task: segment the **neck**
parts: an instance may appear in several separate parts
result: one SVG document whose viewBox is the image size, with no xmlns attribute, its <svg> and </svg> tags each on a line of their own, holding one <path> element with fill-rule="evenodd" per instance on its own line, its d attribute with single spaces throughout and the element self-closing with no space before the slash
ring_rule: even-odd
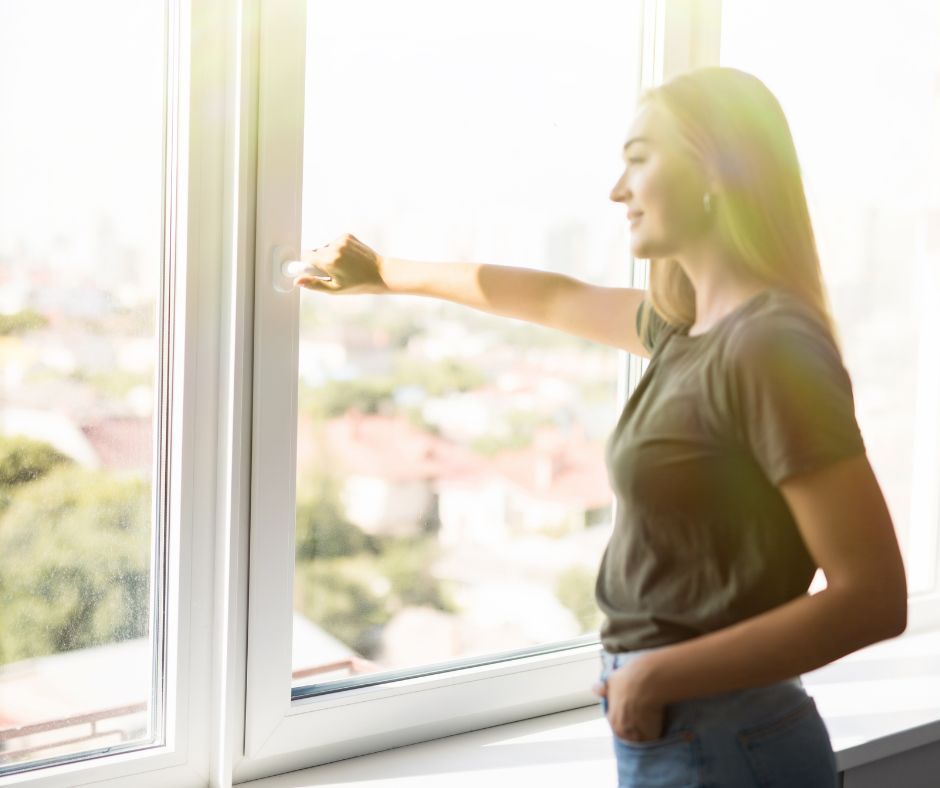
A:
<svg viewBox="0 0 940 788">
<path fill-rule="evenodd" d="M 723 317 L 749 299 L 768 288 L 768 284 L 754 276 L 740 273 L 738 268 L 730 264 L 728 257 L 712 247 L 705 247 L 682 255 L 676 258 L 693 285 L 695 293 L 696 317 L 690 333 L 706 331 Z"/>
</svg>

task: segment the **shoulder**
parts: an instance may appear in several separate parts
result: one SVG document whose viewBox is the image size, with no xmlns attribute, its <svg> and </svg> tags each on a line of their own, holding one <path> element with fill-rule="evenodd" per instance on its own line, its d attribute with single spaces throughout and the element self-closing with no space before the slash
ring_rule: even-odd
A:
<svg viewBox="0 0 940 788">
<path fill-rule="evenodd" d="M 780 290 L 773 290 L 760 305 L 732 327 L 727 340 L 727 354 L 731 363 L 758 363 L 769 355 L 790 352 L 822 353 L 839 357 L 839 351 L 827 326 L 815 309 L 797 296 Z"/>
<path fill-rule="evenodd" d="M 765 376 L 771 378 L 790 377 L 794 382 L 821 375 L 834 376 L 846 380 L 847 375 L 838 346 L 822 318 L 815 309 L 798 297 L 775 289 L 753 310 L 734 325 L 729 333 L 726 349 L 726 359 L 734 376 L 743 377 Z"/>
</svg>

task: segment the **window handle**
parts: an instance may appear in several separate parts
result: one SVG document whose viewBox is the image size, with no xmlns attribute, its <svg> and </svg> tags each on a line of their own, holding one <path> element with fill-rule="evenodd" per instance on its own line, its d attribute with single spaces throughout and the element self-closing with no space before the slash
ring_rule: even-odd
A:
<svg viewBox="0 0 940 788">
<path fill-rule="evenodd" d="M 292 291 L 294 287 L 293 280 L 298 276 L 306 272 L 313 278 L 329 281 L 331 277 L 316 265 L 308 264 L 301 260 L 295 250 L 288 246 L 275 246 L 272 255 L 272 282 L 274 289 L 285 294 Z"/>
</svg>

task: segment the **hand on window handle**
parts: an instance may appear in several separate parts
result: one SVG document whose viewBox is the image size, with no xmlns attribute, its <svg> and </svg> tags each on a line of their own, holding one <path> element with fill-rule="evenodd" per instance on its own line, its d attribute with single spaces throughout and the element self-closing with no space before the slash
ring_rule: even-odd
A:
<svg viewBox="0 0 940 788">
<path fill-rule="evenodd" d="M 293 279 L 294 285 L 316 291 L 343 294 L 387 294 L 388 289 L 381 275 L 381 256 L 350 234 L 345 234 L 336 240 L 321 247 L 301 252 L 301 261 L 305 266 L 304 270 Z"/>
</svg>

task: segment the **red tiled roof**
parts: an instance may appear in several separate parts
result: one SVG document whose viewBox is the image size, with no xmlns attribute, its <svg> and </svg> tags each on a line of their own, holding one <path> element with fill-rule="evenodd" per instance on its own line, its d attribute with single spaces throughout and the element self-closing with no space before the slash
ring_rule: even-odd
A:
<svg viewBox="0 0 940 788">
<path fill-rule="evenodd" d="M 538 429 L 532 445 L 523 449 L 498 455 L 495 460 L 499 472 L 533 497 L 550 500 L 590 509 L 609 505 L 612 495 L 601 443 L 590 443 L 581 435 L 569 435 L 550 426 Z"/>
<path fill-rule="evenodd" d="M 337 463 L 348 473 L 378 477 L 391 482 L 440 479 L 472 485 L 493 477 L 504 478 L 534 497 L 589 509 L 608 505 L 612 497 L 601 443 L 589 443 L 582 435 L 570 435 L 550 427 L 539 429 L 531 447 L 499 454 L 492 458 L 483 457 L 466 448 L 419 429 L 401 417 L 363 414 L 352 410 L 343 416 L 320 425 L 326 448 L 322 451 L 316 437 L 317 427 L 311 420 L 301 419 L 298 456 L 301 466 L 318 462 Z"/>
<path fill-rule="evenodd" d="M 153 447 L 152 419 L 144 417 L 111 417 L 98 422 L 82 425 L 81 430 L 93 448 L 103 468 L 127 470 L 146 470 L 151 468 Z"/>
<path fill-rule="evenodd" d="M 352 410 L 340 418 L 327 421 L 324 431 L 327 455 L 330 459 L 338 462 L 347 472 L 378 477 L 391 481 L 401 482 L 485 473 L 486 460 L 465 448 L 419 429 L 401 417 L 363 414 Z"/>
</svg>

